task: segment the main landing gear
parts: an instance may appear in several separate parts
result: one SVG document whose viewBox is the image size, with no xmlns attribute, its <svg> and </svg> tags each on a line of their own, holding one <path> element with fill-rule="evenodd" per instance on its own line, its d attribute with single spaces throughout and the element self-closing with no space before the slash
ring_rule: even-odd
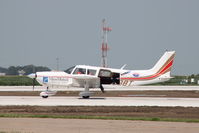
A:
<svg viewBox="0 0 199 133">
<path fill-rule="evenodd" d="M 90 96 L 94 95 L 92 94 L 94 93 L 89 91 L 89 86 L 88 81 L 85 81 L 84 86 L 85 90 L 84 91 L 79 93 L 79 96 L 83 98 L 83 99 L 87 99 L 91 97 Z"/>
<path fill-rule="evenodd" d="M 79 96 L 83 98 L 83 99 L 87 99 L 91 97 L 89 96 L 91 96 L 95 93 L 94 92 L 90 92 L 89 89 L 89 85 L 87 81 L 86 80 L 84 86 L 85 90 L 84 91 L 79 93 Z M 100 88 L 103 94 L 105 92 L 103 87 L 102 84 L 100 84 Z"/>
<path fill-rule="evenodd" d="M 82 91 L 84 92 L 80 92 L 79 95 L 81 97 L 84 99 L 87 99 L 91 97 L 89 96 L 91 96 L 95 93 L 88 91 Z"/>
</svg>

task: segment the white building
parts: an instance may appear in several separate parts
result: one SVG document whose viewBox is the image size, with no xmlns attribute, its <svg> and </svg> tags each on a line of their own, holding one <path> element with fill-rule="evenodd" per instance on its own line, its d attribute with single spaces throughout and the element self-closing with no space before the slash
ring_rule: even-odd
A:
<svg viewBox="0 0 199 133">
<path fill-rule="evenodd" d="M 5 73 L 0 73 L 0 76 L 5 76 L 7 74 Z"/>
</svg>

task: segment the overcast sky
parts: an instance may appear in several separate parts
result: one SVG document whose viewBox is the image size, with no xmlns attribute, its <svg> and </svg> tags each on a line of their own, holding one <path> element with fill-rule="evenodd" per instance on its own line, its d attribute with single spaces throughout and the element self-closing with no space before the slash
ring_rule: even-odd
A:
<svg viewBox="0 0 199 133">
<path fill-rule="evenodd" d="M 173 74 L 178 74 L 182 75 L 186 74 L 199 73 L 199 0 L 52 0 L 0 0 L 0 66 L 5 67 L 32 64 L 46 66 L 56 70 L 56 58 L 59 58 L 60 69 L 62 70 L 73 65 L 80 64 L 92 65 L 99 66 L 101 62 L 101 53 L 100 49 L 101 41 L 101 22 L 104 17 L 109 25 L 113 29 L 108 37 L 110 50 L 108 54 L 108 63 L 109 67 L 120 68 L 123 64 L 127 64 L 127 69 L 148 69 L 153 66 L 166 50 L 176 50 L 176 56 L 173 68 Z"/>
</svg>

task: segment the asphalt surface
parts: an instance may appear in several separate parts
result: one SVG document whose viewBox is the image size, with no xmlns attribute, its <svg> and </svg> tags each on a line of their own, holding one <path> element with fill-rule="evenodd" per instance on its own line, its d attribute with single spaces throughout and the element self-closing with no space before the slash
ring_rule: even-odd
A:
<svg viewBox="0 0 199 133">
<path fill-rule="evenodd" d="M 106 91 L 124 91 L 139 90 L 137 91 L 142 90 L 140 91 L 147 90 L 188 90 L 186 91 L 195 90 L 199 90 L 199 86 L 136 86 L 130 87 L 114 86 L 115 85 L 110 86 L 104 85 L 105 92 Z M 0 86 L 0 91 L 33 91 L 32 86 Z M 56 88 L 50 88 L 50 89 L 58 91 L 82 91 L 85 89 L 83 88 L 67 88 L 60 87 Z M 45 87 L 43 86 L 36 86 L 34 91 L 44 91 L 45 89 Z M 93 91 L 101 91 L 98 89 L 90 89 Z"/>
<path fill-rule="evenodd" d="M 10 105 L 25 105 L 36 106 L 34 105 L 43 106 L 152 106 L 169 107 L 173 107 L 177 106 L 182 107 L 199 107 L 199 98 L 163 98 L 143 97 L 96 97 L 88 99 L 82 99 L 78 97 L 50 97 L 46 99 L 42 98 L 38 96 L 0 96 L 0 104 L 1 106 Z"/>
<path fill-rule="evenodd" d="M 127 94 L 115 97 L 113 95 L 112 97 L 99 95 L 97 97 L 93 97 L 89 99 L 82 99 L 79 97 L 75 95 L 76 96 L 58 96 L 60 97 L 55 96 L 44 99 L 38 96 L 14 96 L 1 95 L 0 98 L 0 104 L 1 106 L 8 105 L 16 105 L 47 106 L 153 106 L 168 107 L 166 106 L 173 107 L 177 106 L 182 107 L 199 107 L 199 98 L 197 97 L 194 98 L 190 97 L 174 97 L 176 98 L 170 97 L 166 97 L 165 98 L 163 94 L 154 94 L 156 95 L 148 94 L 137 94 L 132 93 L 127 95 Z M 170 91 L 175 90 L 179 91 L 180 90 L 185 91 L 189 90 L 193 90 L 197 91 L 193 94 L 198 95 L 199 86 L 136 86 L 128 88 L 121 88 L 119 87 L 114 89 L 114 88 L 111 89 L 106 86 L 105 85 L 106 91 L 119 91 L 123 92 L 128 90 L 133 91 L 144 91 L 151 90 L 158 91 L 156 90 L 164 91 L 168 90 Z M 27 92 L 32 93 L 32 87 L 30 86 L 0 86 L 0 92 Z M 56 88 L 57 91 L 79 91 L 84 90 L 81 88 Z M 34 88 L 36 92 L 44 90 L 45 88 L 41 86 L 38 86 Z M 99 91 L 99 89 L 92 89 L 92 91 L 94 90 Z M 140 96 L 144 96 L 145 97 L 140 97 Z M 149 96 L 151 97 L 146 97 Z"/>
</svg>

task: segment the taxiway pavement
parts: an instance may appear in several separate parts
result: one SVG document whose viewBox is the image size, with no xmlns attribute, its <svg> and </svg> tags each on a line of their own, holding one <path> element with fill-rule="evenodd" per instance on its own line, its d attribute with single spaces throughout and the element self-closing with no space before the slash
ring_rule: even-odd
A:
<svg viewBox="0 0 199 133">
<path fill-rule="evenodd" d="M 166 106 L 173 107 L 177 106 L 184 107 L 199 107 L 199 98 L 162 98 L 144 97 L 104 97 L 106 98 L 99 97 L 95 97 L 88 99 L 82 99 L 78 97 L 50 97 L 46 99 L 44 99 L 38 96 L 0 96 L 0 106 L 11 105 L 20 105 L 39 106 L 155 106 L 168 107 Z"/>
<path fill-rule="evenodd" d="M 178 90 L 182 90 L 187 91 L 198 90 L 199 92 L 199 86 L 136 86 L 130 87 L 114 86 L 110 86 L 104 85 L 105 90 L 108 91 L 135 91 L 154 90 L 158 90 L 156 91 L 163 90 L 167 91 Z M 0 86 L 0 91 L 33 91 L 32 86 Z M 58 87 L 54 88 L 50 88 L 50 89 L 58 91 L 82 91 L 85 89 L 83 88 L 69 88 Z M 34 90 L 35 91 L 44 91 L 45 89 L 45 87 L 43 86 L 36 86 Z M 89 89 L 92 91 L 99 91 L 99 89 Z"/>
</svg>

